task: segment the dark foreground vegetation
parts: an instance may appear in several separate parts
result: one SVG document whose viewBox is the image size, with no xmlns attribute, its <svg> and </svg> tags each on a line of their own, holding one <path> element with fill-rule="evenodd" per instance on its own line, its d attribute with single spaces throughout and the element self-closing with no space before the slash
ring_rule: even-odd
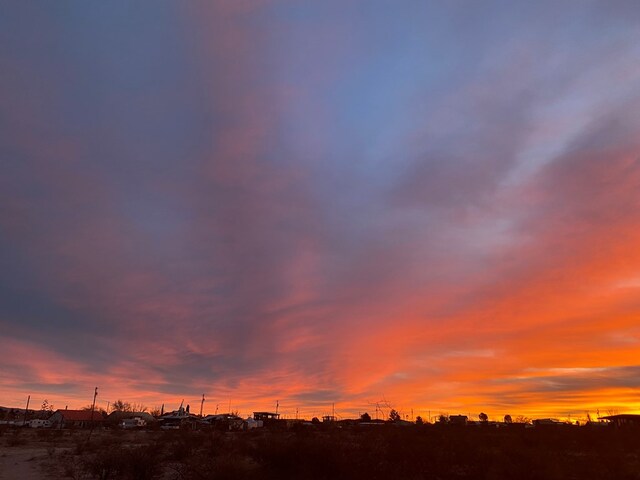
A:
<svg viewBox="0 0 640 480">
<path fill-rule="evenodd" d="M 4 430 L 0 439 L 3 457 L 21 449 L 38 447 L 44 452 L 40 464 L 43 478 L 102 479 L 337 479 L 545 479 L 640 479 L 640 431 L 609 428 L 565 427 L 535 428 L 471 428 L 431 425 L 402 428 L 386 425 L 371 428 L 331 429 L 315 429 L 305 428 L 277 431 L 262 429 L 246 432 L 192 431 L 95 431 L 87 444 L 88 431 L 52 430 Z"/>
</svg>

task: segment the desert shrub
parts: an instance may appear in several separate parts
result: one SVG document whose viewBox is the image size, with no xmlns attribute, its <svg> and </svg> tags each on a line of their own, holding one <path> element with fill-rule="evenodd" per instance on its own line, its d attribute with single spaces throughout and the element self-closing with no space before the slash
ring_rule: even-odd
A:
<svg viewBox="0 0 640 480">
<path fill-rule="evenodd" d="M 96 454 L 93 454 L 83 459 L 83 463 L 85 472 L 94 478 L 100 480 L 118 479 L 137 480 L 148 480 L 156 478 L 160 470 L 156 448 L 150 444 L 145 446 L 126 448 L 120 447 L 108 449 Z"/>
<path fill-rule="evenodd" d="M 91 454 L 83 458 L 82 461 L 85 472 L 93 478 L 100 480 L 107 480 L 117 478 L 119 478 L 124 468 L 124 458 L 122 450 L 118 448 L 116 449 L 112 449 L 96 454 Z"/>
<path fill-rule="evenodd" d="M 186 459 L 192 455 L 196 450 L 202 446 L 206 437 L 205 433 L 186 430 L 184 430 L 166 432 L 163 438 L 167 446 L 168 459 L 176 461 L 181 461 Z"/>
<path fill-rule="evenodd" d="M 35 434 L 37 438 L 42 439 L 48 439 L 52 434 L 52 430 L 47 428 L 39 428 L 35 430 Z"/>
<path fill-rule="evenodd" d="M 389 425 L 383 427 L 331 429 L 300 428 L 290 431 L 272 431 L 265 429 L 236 433 L 177 431 L 137 434 L 122 432 L 92 438 L 91 447 L 82 451 L 83 475 L 99 479 L 120 478 L 124 480 L 157 478 L 160 459 L 167 460 L 181 479 L 313 479 L 346 478 L 355 479 L 496 480 L 517 478 L 523 480 L 598 479 L 640 480 L 640 436 L 638 432 L 580 428 L 525 429 L 468 427 L 455 428 L 429 425 L 402 428 Z M 87 441 L 85 433 L 72 437 L 72 441 Z M 126 447 L 134 442 L 138 446 Z"/>
<path fill-rule="evenodd" d="M 7 438 L 6 445 L 10 447 L 15 447 L 24 445 L 28 442 L 23 434 L 22 436 L 20 430 L 15 430 L 11 434 L 7 436 Z"/>
<path fill-rule="evenodd" d="M 81 461 L 76 457 L 69 455 L 61 455 L 58 459 L 58 465 L 60 468 L 63 478 L 70 478 L 74 480 L 78 480 L 85 477 L 84 473 L 84 469 Z"/>
<path fill-rule="evenodd" d="M 157 449 L 153 446 L 142 446 L 133 448 L 127 450 L 124 457 L 125 461 L 123 471 L 125 478 L 132 480 L 149 480 L 157 477 L 160 471 L 160 466 Z"/>
<path fill-rule="evenodd" d="M 247 479 L 247 480 L 263 478 L 260 471 L 260 466 L 252 459 L 243 455 L 228 454 L 211 457 L 200 451 L 200 454 L 192 456 L 186 461 L 180 464 L 176 469 L 180 477 L 186 479 L 198 479 L 207 480 L 211 479 L 222 480 Z"/>
</svg>

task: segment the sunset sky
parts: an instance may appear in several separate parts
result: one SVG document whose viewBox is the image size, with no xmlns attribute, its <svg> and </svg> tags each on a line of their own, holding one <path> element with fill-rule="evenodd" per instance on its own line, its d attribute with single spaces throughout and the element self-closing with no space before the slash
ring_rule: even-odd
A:
<svg viewBox="0 0 640 480">
<path fill-rule="evenodd" d="M 6 1 L 0 14 L 0 406 L 22 406 L 29 394 L 37 409 L 45 397 L 58 408 L 89 405 L 97 385 L 99 407 L 118 399 L 173 409 L 184 399 L 197 412 L 201 395 L 206 394 L 205 412 L 271 410 L 308 417 L 335 412 L 344 417 L 374 411 L 381 400 L 409 415 L 448 413 L 565 417 L 605 411 L 640 412 L 640 5 L 636 0 L 560 1 L 264 0 L 109 2 Z"/>
</svg>

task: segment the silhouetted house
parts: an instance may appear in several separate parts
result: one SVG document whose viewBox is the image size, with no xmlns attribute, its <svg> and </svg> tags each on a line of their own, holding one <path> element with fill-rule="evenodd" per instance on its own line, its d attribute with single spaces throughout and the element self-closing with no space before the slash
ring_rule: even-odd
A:
<svg viewBox="0 0 640 480">
<path fill-rule="evenodd" d="M 286 429 L 286 421 L 280 419 L 280 414 L 271 412 L 253 412 L 253 417 L 255 421 L 262 422 L 264 427 L 275 429 Z"/>
<path fill-rule="evenodd" d="M 269 412 L 253 412 L 253 418 L 258 421 L 270 421 L 279 420 L 281 414 Z"/>
<path fill-rule="evenodd" d="M 229 430 L 233 431 L 242 430 L 244 427 L 245 421 L 236 415 L 226 413 L 224 414 L 208 415 L 200 420 L 200 424 L 204 426 L 209 426 L 218 430 Z"/>
<path fill-rule="evenodd" d="M 0 407 L 0 425 L 4 425 L 23 426 L 26 417 L 27 422 L 35 416 L 36 411 L 31 409 L 27 410 L 25 415 L 25 408 L 18 408 Z"/>
<path fill-rule="evenodd" d="M 92 426 L 100 426 L 104 424 L 105 418 L 100 411 L 82 410 L 57 410 L 49 419 L 52 426 L 56 428 L 88 428 Z"/>
<path fill-rule="evenodd" d="M 468 417 L 465 415 L 451 415 L 450 414 L 448 423 L 452 425 L 466 425 L 468 422 Z"/>
<path fill-rule="evenodd" d="M 605 421 L 601 419 L 599 419 L 595 421 L 593 420 L 589 420 L 585 423 L 585 427 L 590 428 L 607 428 L 611 426 L 613 424 L 608 421 Z"/>
<path fill-rule="evenodd" d="M 38 419 L 34 419 L 29 422 L 28 423 L 29 427 L 34 428 L 50 428 L 51 426 L 51 422 L 49 422 L 49 420 Z"/>
<path fill-rule="evenodd" d="M 331 423 L 336 422 L 337 418 L 335 416 L 331 415 L 326 415 L 322 417 L 322 422 L 325 423 Z"/>
<path fill-rule="evenodd" d="M 567 424 L 556 419 L 549 418 L 545 418 L 543 419 L 534 419 L 532 422 L 533 426 L 538 427 L 563 426 Z"/>
<path fill-rule="evenodd" d="M 123 422 L 133 425 L 138 426 L 153 424 L 156 420 L 152 415 L 146 412 L 134 412 L 114 411 L 107 416 L 106 420 L 106 424 L 112 426 L 123 426 Z M 140 421 L 133 421 L 133 419 L 139 419 L 143 421 L 142 425 Z"/>
<path fill-rule="evenodd" d="M 367 422 L 358 422 L 358 426 L 361 427 L 367 427 L 382 426 L 386 425 L 386 421 L 383 420 L 373 419 L 371 421 Z"/>
<path fill-rule="evenodd" d="M 619 414 L 617 415 L 613 415 L 602 417 L 600 419 L 607 420 L 616 427 L 640 427 L 640 415 L 636 414 Z"/>
<path fill-rule="evenodd" d="M 195 430 L 200 422 L 200 417 L 189 413 L 185 409 L 181 408 L 177 411 L 167 413 L 158 418 L 158 422 L 160 423 L 160 428 L 165 429 L 190 429 Z"/>
<path fill-rule="evenodd" d="M 391 422 L 394 426 L 405 427 L 413 426 L 414 424 L 413 422 L 406 420 L 400 419 L 398 419 Z"/>
<path fill-rule="evenodd" d="M 248 417 L 245 422 L 245 429 L 250 430 L 256 428 L 260 428 L 264 426 L 263 421 L 261 420 L 256 420 L 252 417 Z"/>
</svg>

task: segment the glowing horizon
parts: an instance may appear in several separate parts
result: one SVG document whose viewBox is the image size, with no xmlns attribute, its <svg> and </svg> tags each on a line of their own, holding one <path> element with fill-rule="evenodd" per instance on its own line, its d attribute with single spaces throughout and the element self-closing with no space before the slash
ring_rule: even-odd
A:
<svg viewBox="0 0 640 480">
<path fill-rule="evenodd" d="M 46 398 L 58 408 L 85 406 L 98 385 L 100 408 L 117 399 L 172 409 L 183 399 L 197 412 L 204 392 L 206 413 L 229 405 L 243 413 L 279 407 L 288 416 L 322 416 L 334 406 L 341 416 L 373 413 L 382 398 L 405 415 L 450 414 L 575 417 L 611 410 L 640 413 L 640 59 L 640 9 L 631 2 L 536 2 L 526 6 L 503 2 L 438 2 L 221 0 L 213 2 L 91 5 L 84 2 L 13 4 L 0 20 L 0 298 L 0 406 L 22 407 L 28 394 L 37 407 Z"/>
</svg>

